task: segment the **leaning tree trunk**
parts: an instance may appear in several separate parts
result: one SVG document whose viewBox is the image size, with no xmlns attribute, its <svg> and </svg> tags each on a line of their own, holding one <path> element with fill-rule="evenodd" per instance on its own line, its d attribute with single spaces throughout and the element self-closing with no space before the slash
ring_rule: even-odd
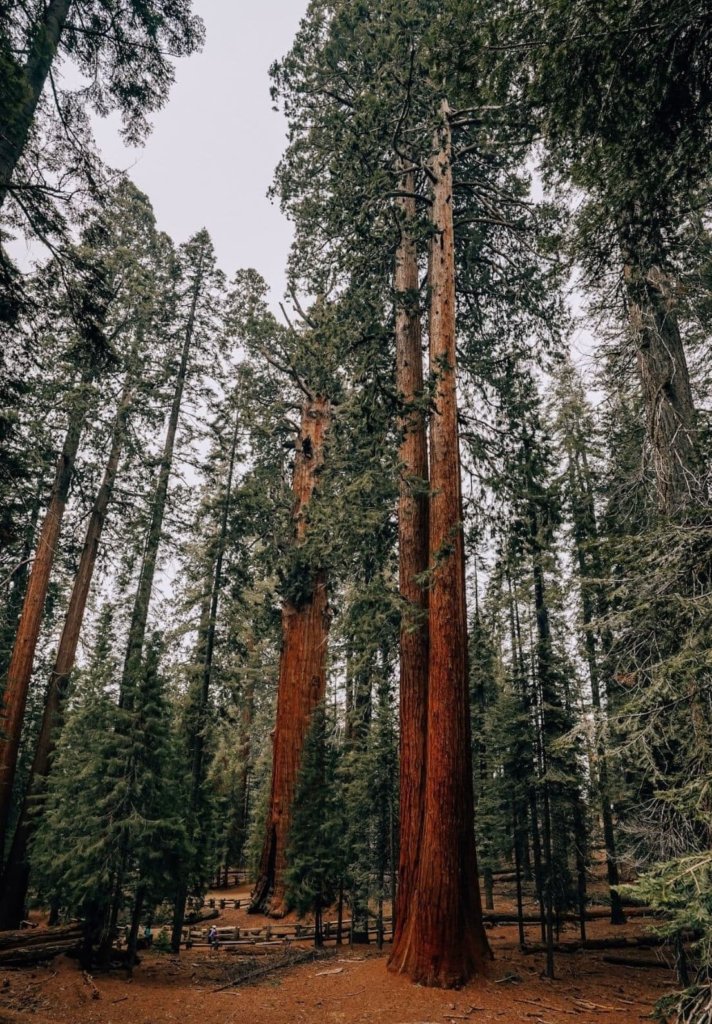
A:
<svg viewBox="0 0 712 1024">
<path fill-rule="evenodd" d="M 0 125 L 0 208 L 7 195 L 13 173 L 25 147 L 43 89 L 53 62 L 56 56 L 61 36 L 72 5 L 72 0 L 51 0 L 33 31 L 25 64 L 18 72 L 13 83 L 13 95 L 7 99 L 14 109 L 12 119 Z"/>
<path fill-rule="evenodd" d="M 429 547 L 431 572 L 429 602 L 429 678 L 424 816 L 417 875 L 398 946 L 391 957 L 391 968 L 407 974 L 413 981 L 432 986 L 451 987 L 461 985 L 483 969 L 490 954 L 483 924 L 476 860 L 467 655 L 467 631 L 456 386 L 455 277 L 453 208 L 452 155 L 448 104 L 443 102 L 431 168 L 434 180 L 432 214 L 434 232 L 430 260 L 430 366 L 437 379 L 430 433 L 430 488 Z"/>
<path fill-rule="evenodd" d="M 74 662 L 106 517 L 115 483 L 126 434 L 127 422 L 132 402 L 132 387 L 127 382 L 120 400 L 112 435 L 111 446 L 101 485 L 93 505 L 53 670 L 49 682 L 43 715 L 23 804 L 0 884 L 0 929 L 19 927 L 28 886 L 30 870 L 28 848 L 37 821 L 36 804 L 42 784 L 48 775 L 55 744 L 55 732 Z"/>
<path fill-rule="evenodd" d="M 40 531 L 6 679 L 0 716 L 0 856 L 4 848 L 25 710 L 35 654 L 52 570 L 85 416 L 83 395 L 72 408 L 63 448 L 58 460 L 49 506 Z"/>
<path fill-rule="evenodd" d="M 659 508 L 664 515 L 680 516 L 688 503 L 698 503 L 703 499 L 704 487 L 697 452 L 697 418 L 691 390 L 688 368 L 674 303 L 671 283 L 657 266 L 644 270 L 631 258 L 626 261 L 624 276 L 629 306 L 629 320 L 637 349 L 638 367 L 645 410 L 647 434 L 652 453 Z"/>
<path fill-rule="evenodd" d="M 292 814 L 292 806 L 304 744 L 314 710 L 324 698 L 326 687 L 326 661 L 329 621 L 326 577 L 323 571 L 317 570 L 305 597 L 298 603 L 289 598 L 285 599 L 282 611 L 282 646 L 278 684 L 276 724 L 273 736 L 273 761 L 271 791 L 259 874 L 250 908 L 253 913 L 268 909 L 273 916 L 281 916 L 288 910 L 285 889 L 286 849 Z M 306 537 L 308 509 L 324 459 L 324 444 L 331 417 L 330 403 L 322 397 L 309 398 L 304 404 L 293 479 L 295 535 L 296 546 L 300 546 Z"/>
<path fill-rule="evenodd" d="M 5 679 L 25 597 L 30 570 L 31 559 L 42 502 L 42 487 L 40 483 L 33 501 L 30 519 L 26 528 L 19 563 L 11 575 L 11 589 L 3 613 L 2 627 L 0 631 L 0 680 Z"/>
<path fill-rule="evenodd" d="M 218 610 L 223 578 L 223 565 L 231 504 L 238 436 L 238 422 L 236 418 L 233 431 L 224 501 L 221 513 L 219 536 L 212 575 L 212 581 L 204 646 L 203 665 L 194 724 L 188 745 L 191 758 L 191 783 L 189 800 L 188 829 L 194 849 L 200 832 L 200 806 L 205 773 L 205 737 L 208 720 L 208 712 Z M 184 871 L 178 885 L 174 907 L 171 944 L 173 952 L 179 953 L 189 883 Z"/>
<path fill-rule="evenodd" d="M 402 406 L 400 460 L 401 465 L 398 524 L 399 532 L 399 587 L 403 604 L 400 637 L 400 840 L 397 900 L 395 910 L 393 954 L 398 950 L 416 875 L 423 816 L 428 684 L 428 657 L 427 590 L 422 578 L 428 569 L 428 461 L 425 412 L 423 405 L 423 367 L 417 250 L 413 235 L 416 215 L 413 173 L 407 173 L 403 180 L 404 197 L 399 201 L 401 237 L 395 260 L 396 324 L 396 384 Z"/>
<path fill-rule="evenodd" d="M 140 670 L 151 597 L 162 536 L 175 444 L 188 368 L 194 337 L 196 313 L 202 285 L 202 261 L 196 274 L 173 396 L 159 472 L 152 504 L 151 520 L 145 544 L 137 590 L 135 597 L 121 682 L 119 703 L 122 708 L 130 708 L 133 701 L 133 692 Z"/>
</svg>

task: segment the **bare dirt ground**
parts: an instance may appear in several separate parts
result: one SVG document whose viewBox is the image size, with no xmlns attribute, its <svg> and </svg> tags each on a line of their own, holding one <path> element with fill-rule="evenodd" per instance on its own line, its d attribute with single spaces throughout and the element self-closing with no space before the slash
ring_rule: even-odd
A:
<svg viewBox="0 0 712 1024">
<path fill-rule="evenodd" d="M 85 979 L 75 960 L 63 957 L 44 967 L 0 972 L 0 1024 L 264 1024 L 455 1024 L 465 1020 L 477 1024 L 627 1024 L 648 1019 L 655 1001 L 675 984 L 672 972 L 656 951 L 625 952 L 626 957 L 648 961 L 660 957 L 660 967 L 640 969 L 604 963 L 605 950 L 557 955 L 557 980 L 543 978 L 544 955 L 519 952 L 516 927 L 500 926 L 488 931 L 495 958 L 487 975 L 455 993 L 422 988 L 387 972 L 388 944 L 381 953 L 373 946 L 331 948 L 327 958 L 276 972 L 250 984 L 221 991 L 245 959 L 224 949 L 214 953 L 199 945 L 181 953 L 180 959 L 153 951 L 144 953 L 131 981 L 120 971 Z M 612 928 L 606 920 L 589 923 L 590 938 L 643 935 L 650 923 L 636 918 L 620 928 Z M 264 918 L 226 909 L 217 924 L 256 927 Z M 539 942 L 538 926 L 527 927 L 529 942 Z M 573 941 L 578 933 L 572 924 L 560 939 Z M 244 889 L 213 894 L 232 897 L 248 895 Z M 497 899 L 497 910 L 509 909 L 509 899 Z M 266 956 L 251 956 L 255 963 L 267 962 Z"/>
</svg>

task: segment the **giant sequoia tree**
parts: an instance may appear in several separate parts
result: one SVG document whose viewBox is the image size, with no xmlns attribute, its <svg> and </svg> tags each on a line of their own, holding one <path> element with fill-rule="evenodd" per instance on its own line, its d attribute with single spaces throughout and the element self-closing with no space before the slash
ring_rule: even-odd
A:
<svg viewBox="0 0 712 1024">
<path fill-rule="evenodd" d="M 294 229 L 281 317 L 270 311 L 267 287 L 255 270 L 238 271 L 229 290 L 205 230 L 179 248 L 157 230 L 148 202 L 126 180 L 110 187 L 92 146 L 87 110 L 120 112 L 128 139 L 139 140 L 172 81 L 171 57 L 194 50 L 202 32 L 187 3 L 57 0 L 9 5 L 0 15 L 0 204 L 9 227 L 29 227 L 55 250 L 24 276 L 2 258 L 0 403 L 0 674 L 3 678 L 0 797 L 5 863 L 0 885 L 0 925 L 18 924 L 26 902 L 84 922 L 83 966 L 111 962 L 117 930 L 126 928 L 130 972 L 142 923 L 173 915 L 172 949 L 179 953 L 191 904 L 236 866 L 254 873 L 253 911 L 314 913 L 318 923 L 334 902 L 339 937 L 387 939 L 389 903 L 394 927 L 389 968 L 427 986 L 458 987 L 485 971 L 489 955 L 480 900 L 478 860 L 488 908 L 498 910 L 497 871 L 512 872 L 520 944 L 538 934 L 553 978 L 558 926 L 573 916 L 582 941 L 602 886 L 613 924 L 624 920 L 620 865 L 637 874 L 632 892 L 656 909 L 685 990 L 660 1009 L 688 1024 L 710 1016 L 711 725 L 710 304 L 709 159 L 712 101 L 711 16 L 701 0 L 570 0 L 311 0 L 289 53 L 272 68 L 273 95 L 286 114 L 289 140 L 272 187 Z M 590 370 L 566 359 L 566 333 L 577 318 L 590 335 Z M 70 60 L 87 79 L 83 91 L 62 91 L 57 69 Z M 583 299 L 565 308 L 571 279 Z"/>
</svg>

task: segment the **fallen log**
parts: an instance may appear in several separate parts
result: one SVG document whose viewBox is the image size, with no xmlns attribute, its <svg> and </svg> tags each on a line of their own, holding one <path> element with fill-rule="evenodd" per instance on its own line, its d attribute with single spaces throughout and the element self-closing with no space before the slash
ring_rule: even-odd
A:
<svg viewBox="0 0 712 1024">
<path fill-rule="evenodd" d="M 75 939 L 67 939 L 63 941 L 5 950 L 0 953 L 0 969 L 17 966 L 17 967 L 30 966 L 52 959 L 57 956 L 79 950 L 81 946 L 81 935 Z"/>
<path fill-rule="evenodd" d="M 485 912 L 482 916 L 484 922 L 490 924 L 516 924 L 520 921 L 516 913 L 499 913 Z M 626 909 L 626 917 L 644 917 L 655 916 L 655 912 L 649 908 L 641 907 Z M 588 910 L 585 915 L 586 921 L 604 920 L 610 917 L 610 910 L 606 909 L 599 910 Z M 558 921 L 566 923 L 577 923 L 580 919 L 580 915 L 573 913 L 559 914 Z M 522 919 L 523 924 L 540 924 L 541 920 L 540 914 L 523 914 Z"/>
<path fill-rule="evenodd" d="M 36 945 L 40 945 L 65 939 L 71 937 L 80 936 L 82 932 L 82 925 L 78 921 L 67 925 L 44 929 L 30 930 L 25 929 L 0 932 L 0 951 L 11 948 L 21 947 L 25 948 Z"/>
<path fill-rule="evenodd" d="M 191 914 L 186 915 L 186 925 L 195 925 L 203 922 L 217 919 L 220 917 L 220 913 L 218 909 L 210 909 L 189 913 Z"/>
<path fill-rule="evenodd" d="M 650 959 L 646 960 L 612 956 L 603 956 L 603 962 L 613 965 L 635 968 L 646 969 L 655 969 L 674 970 L 671 966 L 660 960 L 654 960 Z"/>
<path fill-rule="evenodd" d="M 645 936 L 633 938 L 589 939 L 584 942 L 579 940 L 570 942 L 558 943 L 554 945 L 554 951 L 558 953 L 575 953 L 583 950 L 636 949 L 656 948 L 665 944 L 667 940 L 659 936 Z M 544 944 L 533 944 L 522 947 L 522 952 L 526 954 L 534 954 L 545 953 L 547 948 Z"/>
</svg>

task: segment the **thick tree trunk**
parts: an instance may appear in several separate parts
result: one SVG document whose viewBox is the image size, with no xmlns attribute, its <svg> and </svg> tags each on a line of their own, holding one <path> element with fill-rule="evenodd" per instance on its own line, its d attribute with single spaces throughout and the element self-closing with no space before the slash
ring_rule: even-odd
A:
<svg viewBox="0 0 712 1024">
<path fill-rule="evenodd" d="M 60 715 L 60 710 L 73 667 L 102 534 L 117 475 L 132 399 L 131 386 L 127 383 L 121 397 L 113 430 L 110 452 L 101 484 L 92 509 L 53 670 L 49 682 L 43 715 L 23 804 L 0 885 L 0 929 L 17 927 L 21 919 L 29 878 L 28 846 L 36 824 L 36 803 L 39 789 L 49 773 L 55 742 L 54 734 Z"/>
<path fill-rule="evenodd" d="M 250 908 L 253 913 L 268 909 L 275 917 L 286 913 L 285 883 L 286 853 L 294 797 L 304 744 L 314 710 L 324 698 L 326 687 L 326 661 L 329 621 L 326 577 L 323 571 L 317 571 L 306 597 L 299 604 L 286 598 L 282 611 L 282 645 L 278 686 L 276 723 L 273 738 L 273 763 L 270 799 L 259 875 Z M 331 409 L 328 401 L 322 397 L 307 399 L 304 405 L 293 479 L 295 536 L 297 546 L 301 545 L 306 537 L 308 509 L 323 465 L 325 436 L 331 420 Z"/>
<path fill-rule="evenodd" d="M 40 531 L 6 679 L 0 717 L 0 855 L 4 848 L 27 697 L 51 573 L 54 562 L 85 415 L 81 398 L 71 411 L 69 424 L 62 451 L 59 457 L 49 506 Z"/>
<path fill-rule="evenodd" d="M 238 438 L 238 423 L 236 418 L 233 431 L 225 493 L 221 515 L 220 527 L 213 571 L 204 648 L 203 668 L 193 733 L 189 738 L 189 748 L 191 755 L 191 781 L 188 828 L 194 846 L 201 847 L 196 841 L 201 829 L 200 815 L 201 796 L 204 781 L 205 737 L 208 721 L 208 712 L 214 653 L 217 618 L 222 581 L 222 572 L 228 527 Z M 174 909 L 171 946 L 174 953 L 179 953 L 184 920 L 187 894 L 187 879 L 184 875 L 179 884 Z"/>
<path fill-rule="evenodd" d="M 194 335 L 196 313 L 203 282 L 201 263 L 196 273 L 179 365 L 168 422 L 162 457 L 152 505 L 151 519 L 144 549 L 140 575 L 135 597 L 121 682 L 119 703 L 122 708 L 130 708 L 133 701 L 133 692 L 140 669 L 151 598 L 167 503 L 169 483 L 183 396 Z"/>
<path fill-rule="evenodd" d="M 0 125 L 0 209 L 4 203 L 13 173 L 25 147 L 43 89 L 53 62 L 56 56 L 61 36 L 72 5 L 72 0 L 51 0 L 33 31 L 25 65 L 18 71 L 15 94 L 7 100 L 8 107 L 12 107 L 11 116 Z"/>
<path fill-rule="evenodd" d="M 391 969 L 407 974 L 414 982 L 447 988 L 461 985 L 483 969 L 490 955 L 483 924 L 476 861 L 467 654 L 467 631 L 456 386 L 455 280 L 453 202 L 449 108 L 444 101 L 431 167 L 434 179 L 432 213 L 434 231 L 430 263 L 430 366 L 437 379 L 430 433 L 430 487 L 429 545 L 430 561 L 428 711 L 424 817 L 416 880 L 397 950 L 392 954 Z"/>
<path fill-rule="evenodd" d="M 417 251 L 413 235 L 416 212 L 415 199 L 407 197 L 399 200 L 401 237 L 395 260 L 396 326 L 396 385 L 402 405 L 400 459 L 401 466 L 398 521 L 399 535 L 399 589 L 403 604 L 400 635 L 400 840 L 397 901 L 395 917 L 393 955 L 397 956 L 416 876 L 423 817 L 428 686 L 428 656 L 427 589 L 423 579 L 428 567 L 428 460 L 425 410 L 423 406 L 423 364 Z M 407 173 L 403 180 L 403 192 L 414 192 L 414 174 Z"/>
<path fill-rule="evenodd" d="M 638 367 L 645 410 L 647 433 L 652 452 L 659 508 L 664 515 L 681 516 L 689 503 L 697 504 L 703 499 L 703 483 L 697 453 L 697 419 L 692 395 L 686 358 L 676 315 L 671 283 L 657 266 L 652 266 L 645 270 L 629 259 L 625 264 L 624 276 L 629 305 L 630 324 L 638 352 Z"/>
</svg>

